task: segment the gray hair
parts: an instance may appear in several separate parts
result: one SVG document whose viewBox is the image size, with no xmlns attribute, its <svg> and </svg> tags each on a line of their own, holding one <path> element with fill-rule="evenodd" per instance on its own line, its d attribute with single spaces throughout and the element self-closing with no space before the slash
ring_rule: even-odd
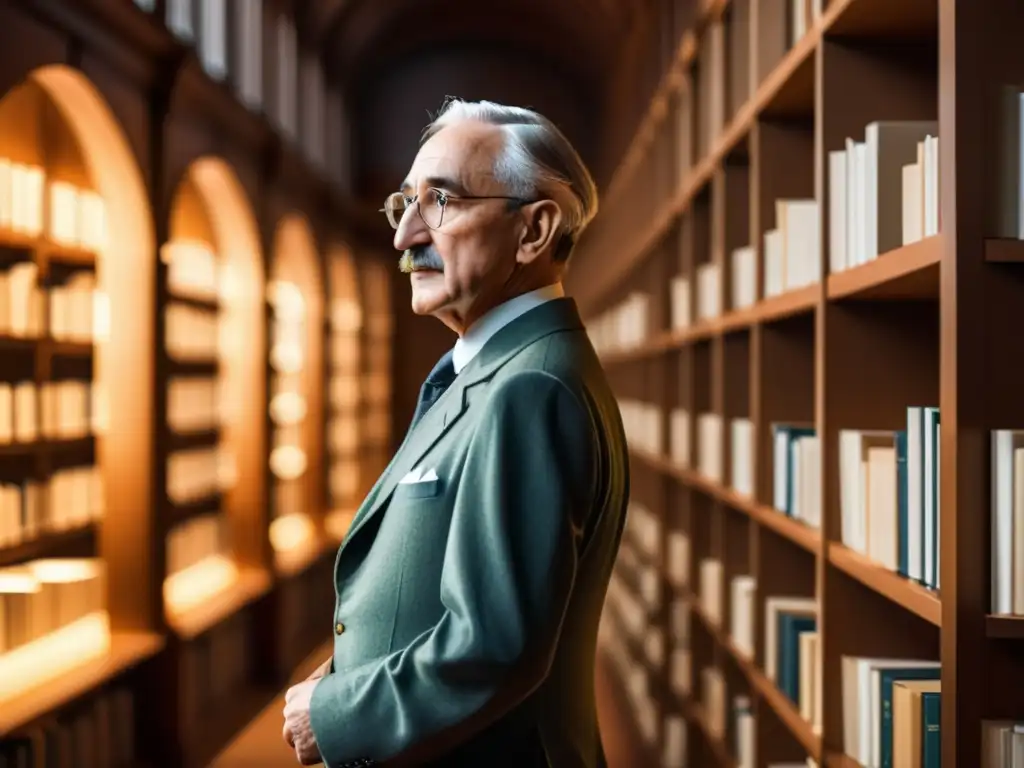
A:
<svg viewBox="0 0 1024 768">
<path fill-rule="evenodd" d="M 505 139 L 504 150 L 495 162 L 494 175 L 513 197 L 531 200 L 543 195 L 553 200 L 559 205 L 565 221 L 561 239 L 556 247 L 554 257 L 558 261 L 567 261 L 574 246 L 598 210 L 598 196 L 596 186 L 588 170 L 573 146 L 553 122 L 533 110 L 485 101 L 472 102 L 449 97 L 437 115 L 424 131 L 423 142 L 449 124 L 466 120 L 480 121 L 500 127 Z"/>
</svg>

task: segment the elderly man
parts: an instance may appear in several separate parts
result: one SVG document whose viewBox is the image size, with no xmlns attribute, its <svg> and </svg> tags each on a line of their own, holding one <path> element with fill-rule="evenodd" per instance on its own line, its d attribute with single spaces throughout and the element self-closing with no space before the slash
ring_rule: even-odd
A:
<svg viewBox="0 0 1024 768">
<path fill-rule="evenodd" d="M 336 561 L 333 658 L 312 678 L 288 690 L 284 734 L 303 764 L 323 761 L 331 768 L 379 764 L 485 768 L 581 768 L 604 765 L 594 697 L 594 665 L 598 624 L 624 521 L 629 486 L 626 447 L 617 405 L 571 298 L 565 297 L 560 281 L 571 250 L 598 207 L 594 183 L 574 149 L 550 121 L 527 109 L 451 100 L 428 129 L 405 183 L 384 203 L 403 271 L 410 274 L 413 312 L 434 316 L 458 334 L 456 344 L 438 362 L 421 388 L 419 404 L 402 446 L 361 506 Z"/>
</svg>

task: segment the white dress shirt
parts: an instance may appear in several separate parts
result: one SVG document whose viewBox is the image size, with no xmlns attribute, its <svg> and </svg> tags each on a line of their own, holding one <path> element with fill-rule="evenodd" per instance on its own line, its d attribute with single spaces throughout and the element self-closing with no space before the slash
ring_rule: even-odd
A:
<svg viewBox="0 0 1024 768">
<path fill-rule="evenodd" d="M 456 375 L 468 364 L 490 338 L 502 328 L 526 312 L 551 300 L 565 296 L 562 283 L 555 283 L 515 297 L 493 308 L 481 317 L 457 340 L 453 350 L 452 361 Z"/>
</svg>

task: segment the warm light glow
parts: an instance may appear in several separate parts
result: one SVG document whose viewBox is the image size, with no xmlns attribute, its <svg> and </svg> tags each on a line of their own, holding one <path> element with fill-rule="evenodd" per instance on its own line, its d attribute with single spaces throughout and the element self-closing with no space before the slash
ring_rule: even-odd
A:
<svg viewBox="0 0 1024 768">
<path fill-rule="evenodd" d="M 42 233 L 44 174 L 42 168 L 0 159 L 0 217 L 0 221 L 14 232 L 33 237 Z"/>
<path fill-rule="evenodd" d="M 271 522 L 269 532 L 271 544 L 275 552 L 282 553 L 292 552 L 309 545 L 315 541 L 315 527 L 311 519 L 304 513 L 292 513 L 277 518 Z"/>
<path fill-rule="evenodd" d="M 216 299 L 220 291 L 217 258 L 210 246 L 204 242 L 184 239 L 177 239 L 165 244 L 161 250 L 161 258 L 168 266 L 168 284 L 171 294 Z"/>
<path fill-rule="evenodd" d="M 343 333 L 348 332 L 357 332 L 362 326 L 362 312 L 359 303 L 353 299 L 337 299 L 332 302 L 331 311 L 331 322 L 333 330 Z"/>
<path fill-rule="evenodd" d="M 355 510 L 335 510 L 327 515 L 325 521 L 325 530 L 327 534 L 332 540 L 337 541 L 343 540 L 349 529 L 354 518 Z"/>
<path fill-rule="evenodd" d="M 31 562 L 26 566 L 41 583 L 70 583 L 102 577 L 103 571 L 102 562 L 95 558 L 54 558 L 37 560 Z"/>
<path fill-rule="evenodd" d="M 267 299 L 274 308 L 275 314 L 279 319 L 295 321 L 305 318 L 305 301 L 301 290 L 298 285 L 291 282 L 279 280 L 273 280 L 267 285 Z"/>
<path fill-rule="evenodd" d="M 277 424 L 281 425 L 294 424 L 300 422 L 305 418 L 307 410 L 305 399 L 298 392 L 280 392 L 273 397 L 270 404 L 270 414 L 273 421 Z"/>
<path fill-rule="evenodd" d="M 271 453 L 270 460 L 270 469 L 275 476 L 282 480 L 292 480 L 298 478 L 305 472 L 307 464 L 307 458 L 305 453 L 300 447 L 292 445 L 282 445 L 274 448 Z"/>
<path fill-rule="evenodd" d="M 108 653 L 110 648 L 110 632 L 108 615 L 105 611 L 90 614 L 45 636 L 0 655 L 0 702 L 11 699 Z"/>
<path fill-rule="evenodd" d="M 37 594 L 41 588 L 39 581 L 35 575 L 26 568 L 10 568 L 0 571 L 0 594 Z"/>
<path fill-rule="evenodd" d="M 50 239 L 59 244 L 70 246 L 78 245 L 79 238 L 77 229 L 78 215 L 78 189 L 70 183 L 61 181 L 53 181 L 50 185 Z"/>
<path fill-rule="evenodd" d="M 303 350 L 301 346 L 289 341 L 290 342 L 275 343 L 270 352 L 270 364 L 273 369 L 282 373 L 295 373 L 302 370 L 303 362 Z"/>
<path fill-rule="evenodd" d="M 181 614 L 201 604 L 235 584 L 240 576 L 237 565 L 230 559 L 222 555 L 211 555 L 166 578 L 164 582 L 164 601 L 169 612 Z"/>
</svg>

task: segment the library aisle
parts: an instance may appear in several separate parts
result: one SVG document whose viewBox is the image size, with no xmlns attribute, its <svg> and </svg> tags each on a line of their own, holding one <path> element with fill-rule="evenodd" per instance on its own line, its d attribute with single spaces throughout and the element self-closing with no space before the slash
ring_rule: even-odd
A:
<svg viewBox="0 0 1024 768">
<path fill-rule="evenodd" d="M 294 764 L 280 740 L 282 691 L 325 655 L 335 556 L 357 506 L 389 462 L 427 370 L 453 340 L 437 322 L 411 317 L 379 204 L 406 170 L 425 117 L 448 94 L 534 105 L 564 127 L 599 180 L 602 210 L 576 247 L 567 282 L 616 391 L 630 446 L 631 506 L 602 621 L 595 685 L 610 768 L 1011 768 L 1024 762 L 1024 371 L 1018 339 L 1024 287 L 1024 8 L 1020 0 L 515 0 L 492 6 L 472 0 L 425 0 L 417 15 L 401 0 L 14 0 L 0 5 L 0 768 L 190 768 Z"/>
</svg>

